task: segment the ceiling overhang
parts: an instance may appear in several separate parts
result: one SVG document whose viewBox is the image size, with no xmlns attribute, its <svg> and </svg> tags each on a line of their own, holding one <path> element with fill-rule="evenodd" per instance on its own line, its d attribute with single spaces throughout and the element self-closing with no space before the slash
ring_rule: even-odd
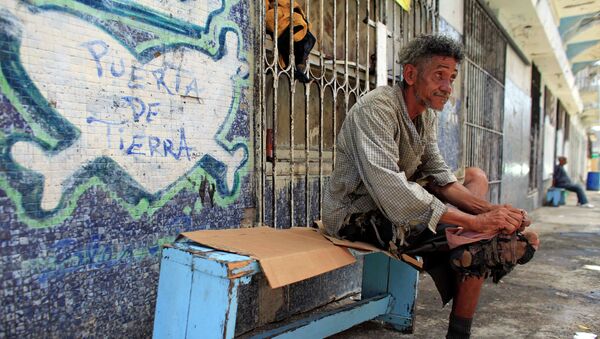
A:
<svg viewBox="0 0 600 339">
<path fill-rule="evenodd" d="M 569 114 L 577 114 L 583 110 L 583 104 L 576 86 L 570 62 L 565 51 L 557 25 L 558 23 L 547 0 L 509 2 L 501 0 L 490 0 L 486 2 L 495 13 L 497 17 L 519 47 L 536 65 L 540 71 L 545 83 L 555 96 L 559 98 Z"/>
</svg>

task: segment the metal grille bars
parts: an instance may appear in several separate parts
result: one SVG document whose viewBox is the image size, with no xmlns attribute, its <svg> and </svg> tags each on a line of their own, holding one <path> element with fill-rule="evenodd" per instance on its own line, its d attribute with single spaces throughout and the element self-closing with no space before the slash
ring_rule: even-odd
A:
<svg viewBox="0 0 600 339">
<path fill-rule="evenodd" d="M 466 0 L 465 5 L 464 25 L 465 29 L 464 39 L 467 59 L 465 65 L 465 96 L 466 108 L 465 131 L 466 135 L 465 152 L 465 165 L 478 167 L 485 171 L 490 181 L 489 196 L 491 202 L 496 203 L 500 201 L 502 174 L 502 161 L 504 112 L 504 81 L 505 73 L 506 41 L 498 28 L 481 6 L 477 0 Z"/>
<path fill-rule="evenodd" d="M 389 84 L 393 84 L 400 80 L 401 68 L 396 62 L 397 53 L 402 45 L 417 34 L 434 31 L 437 16 L 437 0 L 413 1 L 411 12 L 404 11 L 394 0 L 314 0 L 298 1 L 317 41 L 309 56 L 306 69 L 310 79 L 306 84 L 296 80 L 293 39 L 287 39 L 290 61 L 284 68 L 278 62 L 284 39 L 274 39 L 265 31 L 266 4 L 274 9 L 274 17 L 278 17 L 281 11 L 286 11 L 285 16 L 293 17 L 294 11 L 288 0 L 269 0 L 261 5 L 259 22 L 262 30 L 260 41 L 260 59 L 257 63 L 257 80 L 259 91 L 259 107 L 255 120 L 255 164 L 257 223 L 278 227 L 309 225 L 313 220 L 320 219 L 323 191 L 334 165 L 336 156 L 335 139 L 347 112 L 360 97 L 376 86 L 375 65 L 381 60 L 386 63 Z M 385 41 L 376 41 L 377 26 L 385 28 Z M 381 44 L 385 45 L 385 55 L 377 55 L 376 47 Z M 277 37 L 280 29 L 276 26 L 272 35 Z M 293 34 L 289 30 L 283 34 Z"/>
</svg>

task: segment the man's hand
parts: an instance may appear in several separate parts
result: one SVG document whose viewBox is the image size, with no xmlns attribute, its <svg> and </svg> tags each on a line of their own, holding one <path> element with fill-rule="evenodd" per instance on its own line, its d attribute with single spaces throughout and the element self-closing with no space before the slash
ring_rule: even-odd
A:
<svg viewBox="0 0 600 339">
<path fill-rule="evenodd" d="M 502 205 L 492 205 L 495 207 L 492 209 L 501 208 L 503 207 L 508 209 L 512 212 L 515 213 L 519 213 L 522 215 L 522 219 L 521 224 L 518 229 L 519 232 L 524 232 L 525 228 L 530 226 L 531 225 L 531 221 L 526 211 L 525 210 L 516 208 L 509 204 L 506 204 Z"/>
<path fill-rule="evenodd" d="M 511 234 L 518 230 L 522 232 L 527 227 L 532 223 L 524 210 L 515 208 L 510 205 L 491 205 L 488 211 L 474 215 L 463 212 L 455 208 L 450 208 L 441 217 L 440 222 L 459 226 L 466 230 L 484 233 L 498 233 Z"/>
<path fill-rule="evenodd" d="M 524 217 L 520 210 L 507 206 L 497 206 L 497 208 L 491 210 L 491 211 L 476 215 L 474 217 L 472 224 L 470 228 L 471 230 L 483 233 L 493 233 L 500 232 L 506 234 L 512 234 L 518 229 L 522 227 Z"/>
<path fill-rule="evenodd" d="M 523 232 L 525 229 L 525 228 L 530 226 L 531 224 L 531 220 L 528 215 L 526 211 L 521 209 L 522 210 L 520 210 L 523 217 L 521 225 L 518 229 L 519 232 Z"/>
</svg>

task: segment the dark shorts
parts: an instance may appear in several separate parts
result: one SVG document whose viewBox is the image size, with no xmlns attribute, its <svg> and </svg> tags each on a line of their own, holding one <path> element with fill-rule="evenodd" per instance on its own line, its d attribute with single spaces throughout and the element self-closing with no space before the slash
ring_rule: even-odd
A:
<svg viewBox="0 0 600 339">
<path fill-rule="evenodd" d="M 414 228 L 406 237 L 404 246 L 400 244 L 400 240 L 395 237 L 396 226 L 390 221 L 378 210 L 364 213 L 356 213 L 347 217 L 339 232 L 340 237 L 347 240 L 367 242 L 387 251 L 394 251 L 394 248 L 390 249 L 390 243 L 394 244 L 397 249 L 395 255 L 404 254 L 419 256 L 423 259 L 423 268 L 432 277 L 445 305 L 455 296 L 457 285 L 457 277 L 450 264 L 450 254 L 444 230 L 445 228 L 456 226 L 445 224 L 438 224 L 435 235 L 427 226 Z"/>
</svg>

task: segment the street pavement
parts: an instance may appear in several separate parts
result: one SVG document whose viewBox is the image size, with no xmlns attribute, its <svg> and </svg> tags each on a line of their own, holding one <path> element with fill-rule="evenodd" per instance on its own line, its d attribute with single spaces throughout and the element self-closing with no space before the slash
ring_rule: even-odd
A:
<svg viewBox="0 0 600 339">
<path fill-rule="evenodd" d="M 534 258 L 527 265 L 519 266 L 497 284 L 487 281 L 484 287 L 472 328 L 472 338 L 573 338 L 577 335 L 594 334 L 600 338 L 600 192 L 587 191 L 588 199 L 596 206 L 592 209 L 577 207 L 575 193 L 569 194 L 566 205 L 558 207 L 542 207 L 530 213 L 533 221 L 531 228 L 540 235 L 541 245 Z M 442 308 L 441 300 L 430 277 L 426 274 L 421 274 L 416 309 L 416 322 L 413 334 L 402 334 L 386 328 L 376 321 L 363 323 L 333 337 L 335 338 L 444 338 L 451 305 Z"/>
</svg>

